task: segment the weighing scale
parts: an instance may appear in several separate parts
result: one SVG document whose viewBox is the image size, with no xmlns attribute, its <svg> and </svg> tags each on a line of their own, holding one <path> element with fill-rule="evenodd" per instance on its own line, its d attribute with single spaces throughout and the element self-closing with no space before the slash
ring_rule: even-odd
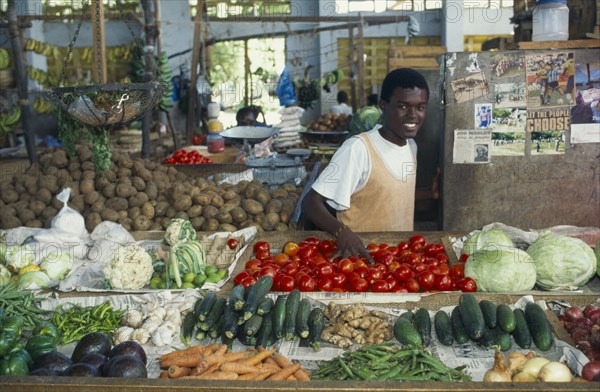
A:
<svg viewBox="0 0 600 392">
<path fill-rule="evenodd" d="M 286 183 L 292 183 L 298 187 L 307 174 L 303 161 L 311 155 L 311 151 L 306 149 L 290 149 L 285 154 L 281 154 L 274 152 L 267 156 L 263 157 L 256 157 L 254 145 L 262 142 L 276 134 L 279 128 L 263 127 L 237 126 L 224 131 L 220 134 L 237 148 L 246 153 L 245 165 L 252 170 L 253 178 L 258 180 L 262 183 L 273 187 L 277 187 Z"/>
</svg>

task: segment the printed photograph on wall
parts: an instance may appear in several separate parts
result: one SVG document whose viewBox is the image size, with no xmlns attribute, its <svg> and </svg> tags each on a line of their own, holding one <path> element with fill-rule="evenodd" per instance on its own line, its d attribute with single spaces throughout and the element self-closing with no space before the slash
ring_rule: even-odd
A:
<svg viewBox="0 0 600 392">
<path fill-rule="evenodd" d="M 570 106 L 574 104 L 574 74 L 574 54 L 565 52 L 553 52 L 526 56 L 527 109 Z"/>
<path fill-rule="evenodd" d="M 467 102 L 486 95 L 489 93 L 489 85 L 485 78 L 484 72 L 478 72 L 460 79 L 455 80 L 451 82 L 452 90 L 454 94 L 454 97 L 457 103 Z"/>
<path fill-rule="evenodd" d="M 565 132 L 531 132 L 531 156 L 542 155 L 549 155 L 564 154 L 565 150 Z"/>
<path fill-rule="evenodd" d="M 519 79 L 522 81 L 525 74 L 524 72 L 525 66 L 525 60 L 523 56 L 515 55 L 498 54 L 490 56 L 490 64 L 492 80 L 499 79 L 508 79 L 513 78 L 517 80 Z"/>
<path fill-rule="evenodd" d="M 507 108 L 522 107 L 526 105 L 526 84 L 523 82 L 517 82 L 515 83 L 500 83 L 494 85 L 494 90 L 495 108 Z"/>
<path fill-rule="evenodd" d="M 526 136 L 525 127 L 527 119 L 527 110 L 524 108 L 496 108 L 493 110 L 492 133 L 492 141 L 491 148 L 493 156 L 524 156 L 525 152 L 525 144 Z"/>
<path fill-rule="evenodd" d="M 530 135 L 531 143 L 531 155 L 547 155 L 564 154 L 565 148 L 566 133 L 570 128 L 570 108 L 556 108 L 548 109 L 528 110 L 527 115 L 526 132 Z"/>
<path fill-rule="evenodd" d="M 576 83 L 575 104 L 571 109 L 571 143 L 575 144 L 582 143 L 600 143 L 600 63 L 595 63 L 581 64 L 577 63 L 575 78 Z"/>
<path fill-rule="evenodd" d="M 492 116 L 493 118 L 492 109 L 492 104 L 475 104 L 474 115 L 474 124 L 476 129 L 486 129 L 492 127 Z"/>
</svg>

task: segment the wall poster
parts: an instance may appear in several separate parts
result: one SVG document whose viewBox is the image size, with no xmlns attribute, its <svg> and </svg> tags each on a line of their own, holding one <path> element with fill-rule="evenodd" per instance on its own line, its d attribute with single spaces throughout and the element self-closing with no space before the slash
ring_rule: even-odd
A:
<svg viewBox="0 0 600 392">
<path fill-rule="evenodd" d="M 600 143 L 600 63 L 576 63 L 575 70 L 575 82 L 576 86 L 575 105 L 571 109 L 571 138 L 570 140 L 572 144 L 585 143 Z"/>
</svg>

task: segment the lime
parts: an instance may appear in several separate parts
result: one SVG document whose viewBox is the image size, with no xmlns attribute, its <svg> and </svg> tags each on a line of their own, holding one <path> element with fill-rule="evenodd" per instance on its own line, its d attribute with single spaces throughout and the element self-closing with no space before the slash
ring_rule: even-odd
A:
<svg viewBox="0 0 600 392">
<path fill-rule="evenodd" d="M 160 289 L 166 289 L 167 287 L 167 285 L 165 281 L 163 280 L 161 280 L 160 283 L 159 283 L 157 288 Z"/>
<path fill-rule="evenodd" d="M 183 277 L 183 282 L 187 282 L 189 283 L 194 282 L 194 280 L 196 276 L 193 272 L 187 272 L 189 273 L 185 273 Z"/>
<path fill-rule="evenodd" d="M 150 289 L 155 289 L 159 288 L 159 286 L 162 281 L 160 277 L 153 277 L 150 281 Z"/>
<path fill-rule="evenodd" d="M 225 278 L 227 276 L 228 272 L 226 269 L 218 269 L 216 273 L 218 275 L 222 277 L 220 278 Z"/>
<path fill-rule="evenodd" d="M 199 273 L 201 274 L 196 275 L 194 280 L 194 284 L 198 287 L 200 287 L 203 285 L 207 278 L 205 274 Z"/>
<path fill-rule="evenodd" d="M 212 283 L 216 283 L 222 280 L 222 277 L 219 275 L 215 273 L 207 275 L 207 277 L 206 281 Z"/>
<path fill-rule="evenodd" d="M 195 288 L 194 284 L 191 282 L 183 282 L 181 288 L 184 289 Z"/>
<path fill-rule="evenodd" d="M 216 273 L 217 269 L 215 266 L 211 265 L 207 265 L 205 268 L 205 272 L 204 272 L 208 277 L 208 275 Z"/>
</svg>

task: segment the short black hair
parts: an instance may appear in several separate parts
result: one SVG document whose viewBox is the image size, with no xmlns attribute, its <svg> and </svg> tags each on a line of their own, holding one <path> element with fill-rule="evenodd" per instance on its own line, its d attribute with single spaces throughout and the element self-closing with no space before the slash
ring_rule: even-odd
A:
<svg viewBox="0 0 600 392">
<path fill-rule="evenodd" d="M 348 94 L 344 91 L 342 90 L 338 92 L 337 97 L 337 101 L 340 103 L 347 103 L 348 101 Z"/>
<path fill-rule="evenodd" d="M 413 69 L 407 68 L 398 68 L 388 73 L 383 81 L 380 95 L 380 99 L 388 103 L 394 91 L 397 87 L 410 89 L 419 88 L 426 90 L 428 100 L 430 93 L 428 83 L 422 74 Z"/>
<path fill-rule="evenodd" d="M 245 118 L 247 115 L 251 114 L 255 115 L 255 113 L 252 107 L 253 106 L 247 106 L 239 109 L 236 114 L 236 120 L 238 124 L 242 122 Z"/>
<path fill-rule="evenodd" d="M 373 106 L 377 106 L 378 102 L 378 95 L 376 94 L 371 94 L 367 97 L 367 101 L 368 105 Z"/>
</svg>

